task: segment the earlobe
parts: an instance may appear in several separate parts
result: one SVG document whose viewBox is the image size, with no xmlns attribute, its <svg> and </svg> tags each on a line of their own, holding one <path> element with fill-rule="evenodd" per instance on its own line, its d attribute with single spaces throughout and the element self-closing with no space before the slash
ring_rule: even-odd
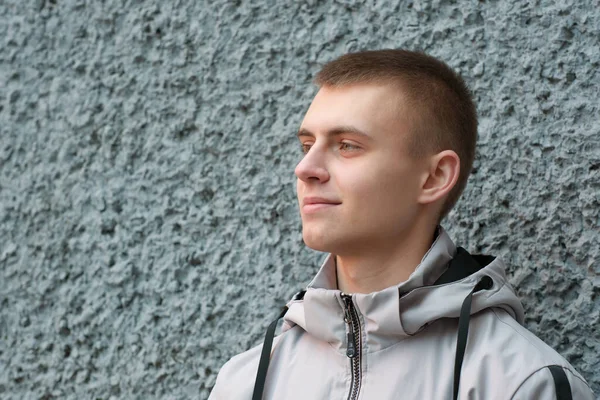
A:
<svg viewBox="0 0 600 400">
<path fill-rule="evenodd" d="M 437 154 L 431 158 L 429 173 L 425 180 L 419 198 L 419 202 L 423 204 L 432 203 L 446 196 L 456 184 L 458 180 L 460 172 L 460 159 L 456 152 L 450 150 L 446 150 Z"/>
</svg>

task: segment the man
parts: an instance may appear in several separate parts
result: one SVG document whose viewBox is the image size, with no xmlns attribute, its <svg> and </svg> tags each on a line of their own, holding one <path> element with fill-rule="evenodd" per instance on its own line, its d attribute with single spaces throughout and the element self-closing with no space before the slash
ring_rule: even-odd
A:
<svg viewBox="0 0 600 400">
<path fill-rule="evenodd" d="M 588 384 L 565 359 L 522 326 L 524 310 L 507 281 L 502 260 L 488 256 L 473 256 L 454 244 L 439 223 L 454 206 L 465 186 L 472 166 L 476 146 L 477 122 L 475 107 L 463 80 L 441 61 L 421 53 L 402 50 L 383 50 L 347 54 L 325 65 L 314 81 L 320 87 L 297 133 L 305 154 L 295 169 L 304 243 L 312 249 L 329 253 L 313 281 L 289 302 L 280 317 L 284 319 L 282 333 L 273 339 L 277 320 L 270 325 L 264 344 L 232 358 L 221 370 L 209 399 L 516 399 L 594 399 Z"/>
</svg>

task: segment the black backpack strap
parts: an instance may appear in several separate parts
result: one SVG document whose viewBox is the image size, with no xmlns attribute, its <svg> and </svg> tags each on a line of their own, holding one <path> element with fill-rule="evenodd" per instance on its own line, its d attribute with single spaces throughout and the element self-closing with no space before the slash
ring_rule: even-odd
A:
<svg viewBox="0 0 600 400">
<path fill-rule="evenodd" d="M 566 374 L 564 370 L 561 366 L 553 365 L 548 367 L 553 377 L 555 385 L 557 400 L 572 400 L 572 395 L 570 385 Z"/>
<path fill-rule="evenodd" d="M 461 373 L 468 337 L 471 307 L 473 294 L 479 291 L 490 289 L 493 285 L 492 279 L 488 276 L 484 275 L 466 297 L 462 303 L 458 324 L 457 341 L 454 368 L 453 393 L 453 400 L 458 399 L 458 395 Z M 439 277 L 433 285 L 440 285 L 455 282 L 464 279 L 480 270 L 493 261 L 495 257 L 484 255 L 472 255 L 462 247 L 457 247 L 457 251 L 454 257 L 449 263 L 447 270 Z"/>
<path fill-rule="evenodd" d="M 269 326 L 266 333 L 261 354 L 261 356 L 255 382 L 252 400 L 261 400 L 268 368 L 270 361 L 270 354 L 272 347 L 274 336 L 278 321 L 284 316 L 288 309 L 289 308 L 285 307 L 280 314 Z"/>
<path fill-rule="evenodd" d="M 479 291 L 489 289 L 494 285 L 492 280 L 489 276 L 484 275 L 464 300 L 461 308 L 458 325 L 457 344 L 456 349 L 454 371 L 453 398 L 454 400 L 458 399 L 458 392 L 460 381 L 461 371 L 468 338 L 471 307 L 473 294 Z"/>
<path fill-rule="evenodd" d="M 261 356 L 255 382 L 252 400 L 261 400 L 263 393 L 268 369 L 270 361 L 270 355 L 277 325 L 280 319 L 285 315 L 289 307 L 285 306 L 279 315 L 269 326 L 266 333 L 261 353 Z M 303 290 L 294 295 L 292 300 L 302 300 L 306 291 Z"/>
</svg>

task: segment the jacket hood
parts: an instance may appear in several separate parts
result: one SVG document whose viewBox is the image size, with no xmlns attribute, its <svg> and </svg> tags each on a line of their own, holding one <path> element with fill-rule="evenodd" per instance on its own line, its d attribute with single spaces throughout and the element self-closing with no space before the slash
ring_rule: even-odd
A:
<svg viewBox="0 0 600 400">
<path fill-rule="evenodd" d="M 474 293 L 472 298 L 471 315 L 488 308 L 497 307 L 504 309 L 522 325 L 524 317 L 523 307 L 506 279 L 504 263 L 500 259 L 487 256 L 468 258 L 467 263 L 476 261 L 480 264 L 469 270 L 469 275 L 457 280 L 448 281 L 448 268 L 452 260 L 460 254 L 457 248 L 443 228 L 438 226 L 436 238 L 430 248 L 414 271 L 406 281 L 377 292 L 365 294 L 353 294 L 352 299 L 364 327 L 366 344 L 369 352 L 379 351 L 417 333 L 436 320 L 443 318 L 459 318 L 463 302 L 482 278 L 487 275 L 492 281 L 491 287 Z M 307 287 L 303 299 L 294 299 L 287 303 L 288 310 L 284 317 L 283 332 L 297 325 L 315 337 L 328 342 L 342 353 L 346 344 L 346 328 L 344 320 L 344 306 L 340 291 L 337 287 L 335 254 L 328 254 L 316 276 Z"/>
</svg>

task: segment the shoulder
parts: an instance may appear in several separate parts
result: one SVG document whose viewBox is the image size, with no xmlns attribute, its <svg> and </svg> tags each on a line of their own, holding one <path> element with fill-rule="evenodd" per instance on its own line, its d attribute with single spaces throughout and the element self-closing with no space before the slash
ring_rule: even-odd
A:
<svg viewBox="0 0 600 400">
<path fill-rule="evenodd" d="M 530 364 L 533 370 L 546 365 L 561 365 L 570 366 L 567 360 L 555 350 L 532 332 L 511 317 L 507 312 L 500 308 L 492 308 L 488 314 L 491 319 L 494 330 L 491 335 L 493 339 L 494 344 L 501 347 L 494 346 L 504 354 L 508 355 L 512 359 L 517 358 Z M 507 342 L 511 344 L 510 349 L 506 346 Z"/>
<path fill-rule="evenodd" d="M 524 380 L 510 397 L 511 400 L 540 399 L 556 399 L 561 400 L 565 399 L 590 400 L 594 400 L 595 396 L 588 384 L 571 366 L 557 365 L 547 365 L 535 371 Z"/>
<path fill-rule="evenodd" d="M 244 352 L 235 355 L 224 364 L 219 371 L 215 384 L 210 395 L 209 400 L 239 399 L 250 399 L 254 389 L 254 384 L 260 360 L 263 345 L 262 343 Z M 274 349 L 281 344 L 282 340 L 296 330 L 292 328 L 274 338 L 271 353 L 272 354 Z"/>
<path fill-rule="evenodd" d="M 243 399 L 246 397 L 249 399 L 252 393 L 255 375 L 257 370 L 261 352 L 263 346 L 261 344 L 241 353 L 236 355 L 228 360 L 220 369 L 213 389 L 208 400 Z"/>
<path fill-rule="evenodd" d="M 505 311 L 500 308 L 493 308 L 487 310 L 479 315 L 473 316 L 474 328 L 469 334 L 469 341 L 473 340 L 470 356 L 468 348 L 466 357 L 470 357 L 471 369 L 490 372 L 489 378 L 497 381 L 510 399 L 527 399 L 531 398 L 548 399 L 555 399 L 556 388 L 555 387 L 556 379 L 565 376 L 576 399 L 594 399 L 593 394 L 586 381 L 564 357 L 538 337 L 515 320 Z"/>
</svg>

